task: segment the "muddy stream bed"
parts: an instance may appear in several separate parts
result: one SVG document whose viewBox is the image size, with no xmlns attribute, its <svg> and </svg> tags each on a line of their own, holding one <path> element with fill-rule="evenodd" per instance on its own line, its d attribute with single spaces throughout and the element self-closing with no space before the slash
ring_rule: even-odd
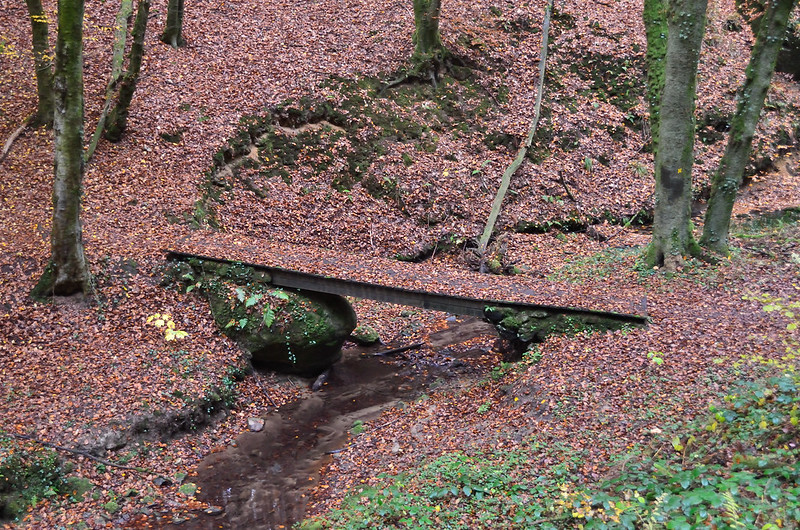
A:
<svg viewBox="0 0 800 530">
<path fill-rule="evenodd" d="M 198 499 L 220 508 L 220 513 L 201 512 L 197 517 L 169 527 L 178 528 L 216 529 L 221 528 L 274 529 L 287 528 L 304 518 L 307 501 L 319 478 L 320 470 L 339 451 L 347 450 L 348 434 L 357 421 L 367 422 L 376 418 L 385 410 L 401 402 L 415 399 L 434 386 L 451 384 L 474 378 L 476 374 L 462 359 L 488 354 L 484 349 L 469 350 L 455 356 L 448 351 L 449 360 L 442 363 L 421 362 L 401 355 L 382 357 L 373 354 L 388 348 L 378 347 L 346 349 L 342 359 L 332 367 L 326 382 L 319 391 L 306 393 L 301 399 L 266 414 L 263 431 L 243 433 L 224 451 L 209 455 L 199 465 L 193 481 L 199 486 Z M 426 345 L 438 351 L 478 336 L 494 334 L 493 327 L 479 320 L 451 322 L 449 328 L 431 335 Z M 313 380 L 302 380 L 310 387 Z"/>
</svg>

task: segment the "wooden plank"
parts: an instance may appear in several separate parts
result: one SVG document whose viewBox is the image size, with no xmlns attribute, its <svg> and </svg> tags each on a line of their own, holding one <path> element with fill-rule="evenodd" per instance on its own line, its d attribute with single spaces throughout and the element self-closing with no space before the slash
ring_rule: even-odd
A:
<svg viewBox="0 0 800 530">
<path fill-rule="evenodd" d="M 528 310 L 543 311 L 549 314 L 581 317 L 589 321 L 594 320 L 607 319 L 636 326 L 645 326 L 648 321 L 646 316 L 542 304 L 536 304 L 502 300 L 473 298 L 383 285 L 355 280 L 348 280 L 276 267 L 173 250 L 167 250 L 168 260 L 182 261 L 193 259 L 223 263 L 238 263 L 269 273 L 273 285 L 286 288 L 292 288 L 360 298 L 447 312 L 453 314 L 483 317 L 485 306 L 506 307 L 518 310 Z"/>
</svg>

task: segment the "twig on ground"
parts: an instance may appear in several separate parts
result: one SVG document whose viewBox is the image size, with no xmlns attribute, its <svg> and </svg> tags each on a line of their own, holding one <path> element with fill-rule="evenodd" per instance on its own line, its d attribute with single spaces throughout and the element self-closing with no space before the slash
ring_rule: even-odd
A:
<svg viewBox="0 0 800 530">
<path fill-rule="evenodd" d="M 373 356 L 384 356 L 391 355 L 414 349 L 418 349 L 425 344 L 421 342 L 399 347 L 379 352 L 374 353 Z"/>
<path fill-rule="evenodd" d="M 255 380 L 257 384 L 272 406 L 276 408 L 280 408 L 273 399 L 267 389 L 263 386 L 257 373 L 257 372 L 253 371 L 253 375 Z"/>
</svg>

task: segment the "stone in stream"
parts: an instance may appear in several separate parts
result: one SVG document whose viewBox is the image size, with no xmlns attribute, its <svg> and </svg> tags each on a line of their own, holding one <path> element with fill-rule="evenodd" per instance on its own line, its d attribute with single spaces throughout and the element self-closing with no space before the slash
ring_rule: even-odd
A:
<svg viewBox="0 0 800 530">
<path fill-rule="evenodd" d="M 264 429 L 265 421 L 261 418 L 253 417 L 248 419 L 248 427 L 250 431 L 255 432 L 259 432 Z"/>
</svg>

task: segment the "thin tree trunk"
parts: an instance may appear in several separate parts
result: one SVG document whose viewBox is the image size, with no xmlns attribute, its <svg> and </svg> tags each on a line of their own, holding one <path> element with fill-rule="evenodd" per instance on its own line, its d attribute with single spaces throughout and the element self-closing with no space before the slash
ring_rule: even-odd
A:
<svg viewBox="0 0 800 530">
<path fill-rule="evenodd" d="M 539 76 L 533 118 L 530 125 L 528 135 L 525 141 L 520 147 L 514 160 L 508 167 L 501 178 L 501 183 L 495 198 L 483 233 L 479 241 L 478 250 L 480 257 L 480 272 L 485 272 L 485 256 L 490 238 L 493 232 L 496 221 L 499 214 L 512 177 L 523 163 L 525 157 L 533 142 L 538 126 L 543 95 L 550 23 L 554 0 L 549 0 L 545 10 L 542 28 L 542 37 L 540 57 L 538 71 Z"/>
<path fill-rule="evenodd" d="M 105 138 L 112 142 L 119 141 L 126 127 L 130 105 L 134 94 L 139 74 L 144 53 L 144 42 L 149 12 L 150 0 L 139 0 L 132 36 L 133 40 L 131 49 L 128 69 L 121 83 L 117 105 L 113 109 L 108 117 Z"/>
<path fill-rule="evenodd" d="M 644 7 L 643 16 L 647 41 L 647 49 L 645 61 L 646 71 L 647 100 L 650 111 L 650 128 L 653 147 L 653 152 L 657 152 L 660 110 L 660 101 L 664 83 L 664 72 L 668 30 L 667 25 L 666 0 L 644 0 Z"/>
<path fill-rule="evenodd" d="M 691 229 L 691 215 L 693 150 L 695 133 L 694 111 L 695 105 L 697 66 L 705 28 L 707 0 L 671 0 L 668 12 L 668 26 L 667 49 L 665 64 L 665 79 L 660 108 L 659 140 L 655 160 L 655 205 L 653 233 L 646 257 L 648 264 L 655 266 L 664 266 L 668 270 L 673 270 L 682 263 L 685 255 L 699 255 L 699 247 L 694 239 Z"/>
<path fill-rule="evenodd" d="M 52 54 L 49 41 L 49 26 L 47 17 L 40 0 L 26 0 L 27 7 L 32 27 L 32 44 L 37 84 L 38 108 L 32 125 L 43 125 L 49 128 L 53 125 L 54 102 L 53 85 Z"/>
<path fill-rule="evenodd" d="M 182 35 L 182 28 L 184 12 L 184 0 L 169 0 L 168 4 L 167 17 L 165 28 L 160 40 L 176 49 L 185 45 L 185 42 Z"/>
<path fill-rule="evenodd" d="M 729 228 L 734 202 L 742 181 L 745 168 L 749 160 L 753 137 L 771 80 L 786 31 L 788 19 L 797 0 L 769 0 L 765 14 L 761 18 L 756 40 L 746 72 L 746 79 L 739 92 L 737 108 L 732 121 L 726 150 L 718 168 L 712 179 L 712 188 L 705 219 L 704 230 L 699 244 L 713 251 L 724 254 L 728 253 Z"/>
<path fill-rule="evenodd" d="M 55 172 L 53 198 L 53 219 L 51 237 L 51 260 L 42 277 L 32 293 L 36 297 L 44 297 L 52 295 L 68 295 L 78 292 L 87 292 L 89 276 L 82 243 L 81 208 L 82 182 L 84 169 L 83 154 L 83 121 L 84 117 L 82 31 L 84 11 L 84 0 L 59 0 L 58 13 L 58 32 L 56 48 L 54 85 L 55 95 L 54 131 L 55 157 Z"/>
<path fill-rule="evenodd" d="M 112 97 L 116 86 L 122 74 L 122 70 L 124 59 L 125 44 L 127 39 L 128 19 L 132 11 L 132 0 L 122 0 L 117 14 L 114 32 L 114 42 L 112 46 L 112 70 L 106 90 L 104 106 L 84 157 L 85 163 L 88 163 L 91 159 L 99 142 L 100 137 L 105 129 L 106 120 L 111 106 Z"/>
</svg>

